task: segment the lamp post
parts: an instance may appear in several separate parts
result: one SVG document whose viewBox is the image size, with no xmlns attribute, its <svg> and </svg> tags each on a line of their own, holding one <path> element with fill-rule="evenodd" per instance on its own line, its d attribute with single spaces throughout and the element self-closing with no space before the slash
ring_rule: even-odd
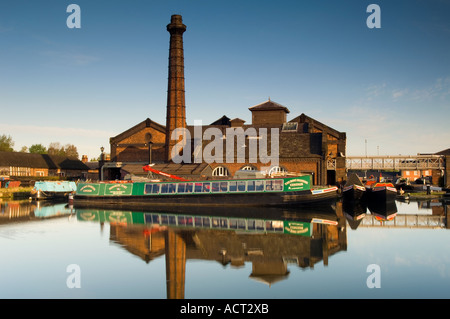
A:
<svg viewBox="0 0 450 319">
<path fill-rule="evenodd" d="M 103 178 L 103 173 L 104 157 L 104 148 L 102 145 L 100 149 L 101 151 L 99 163 L 99 178 L 102 182 Z"/>
</svg>

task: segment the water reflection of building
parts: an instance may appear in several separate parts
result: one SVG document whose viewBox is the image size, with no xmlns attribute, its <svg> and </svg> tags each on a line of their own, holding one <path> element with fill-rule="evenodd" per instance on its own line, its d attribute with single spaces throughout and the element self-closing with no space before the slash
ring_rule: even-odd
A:
<svg viewBox="0 0 450 319">
<path fill-rule="evenodd" d="M 304 227 L 304 235 L 294 235 L 276 231 L 246 232 L 237 230 L 186 228 L 176 228 L 163 226 L 151 228 L 145 225 L 127 225 L 123 223 L 111 224 L 110 239 L 120 244 L 123 248 L 147 262 L 151 262 L 155 258 L 165 255 L 166 264 L 167 298 L 184 298 L 185 282 L 185 269 L 187 260 L 202 260 L 215 261 L 225 266 L 240 267 L 250 262 L 252 266 L 252 271 L 249 277 L 270 285 L 278 281 L 286 279 L 289 274 L 288 265 L 296 265 L 301 268 L 313 268 L 318 262 L 328 266 L 329 257 L 347 248 L 346 223 L 342 213 L 341 205 L 337 204 L 336 214 L 329 219 L 320 218 Z"/>
</svg>

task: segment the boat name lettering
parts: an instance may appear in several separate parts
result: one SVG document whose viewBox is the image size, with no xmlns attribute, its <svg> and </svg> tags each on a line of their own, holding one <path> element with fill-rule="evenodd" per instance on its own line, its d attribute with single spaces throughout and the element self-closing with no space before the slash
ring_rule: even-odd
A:
<svg viewBox="0 0 450 319">
<path fill-rule="evenodd" d="M 116 184 L 118 185 L 114 185 L 110 187 L 109 186 L 109 190 L 111 190 L 115 188 L 118 189 L 122 187 L 125 191 L 127 188 L 127 186 L 122 184 Z M 118 191 L 120 191 L 119 189 Z"/>
<path fill-rule="evenodd" d="M 285 183 L 285 185 L 298 186 L 303 186 L 303 184 L 308 184 L 308 181 L 307 181 L 300 179 L 294 179 L 292 180 L 291 180 Z"/>
<path fill-rule="evenodd" d="M 305 234 L 309 232 L 310 228 L 306 225 L 304 223 L 294 222 L 287 222 L 284 228 L 287 233 L 294 234 Z"/>
<path fill-rule="evenodd" d="M 92 185 L 87 185 L 83 186 L 80 190 L 80 191 L 85 192 L 91 192 L 96 191 L 96 188 Z"/>
</svg>

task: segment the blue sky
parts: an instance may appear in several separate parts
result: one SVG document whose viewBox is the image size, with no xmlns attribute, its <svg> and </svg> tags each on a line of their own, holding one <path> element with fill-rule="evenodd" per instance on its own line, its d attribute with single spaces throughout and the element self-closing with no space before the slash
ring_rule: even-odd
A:
<svg viewBox="0 0 450 319">
<path fill-rule="evenodd" d="M 166 28 L 172 14 L 181 14 L 187 27 L 184 37 L 187 119 L 189 125 L 200 119 L 207 125 L 223 115 L 242 118 L 251 124 L 250 107 L 270 99 L 289 108 L 288 121 L 302 113 L 347 134 L 347 155 L 364 155 L 366 144 L 368 155 L 414 155 L 418 153 L 436 152 L 450 147 L 450 1 L 353 0 L 287 1 L 243 0 L 216 1 L 212 0 L 150 1 L 59 0 L 39 1 L 1 0 L 0 7 L 0 134 L 11 135 L 15 149 L 40 143 L 47 147 L 51 142 L 76 145 L 81 156 L 97 157 L 103 145 L 109 153 L 109 139 L 147 118 L 165 125 L 169 36 Z M 73 2 L 81 7 L 81 29 L 71 29 L 66 26 L 67 8 Z M 367 6 L 373 3 L 381 8 L 381 29 L 371 29 L 366 26 Z"/>
</svg>

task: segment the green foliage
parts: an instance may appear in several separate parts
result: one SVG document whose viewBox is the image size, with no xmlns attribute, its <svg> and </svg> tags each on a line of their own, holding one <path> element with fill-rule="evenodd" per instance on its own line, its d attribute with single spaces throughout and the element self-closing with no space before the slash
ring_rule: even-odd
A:
<svg viewBox="0 0 450 319">
<path fill-rule="evenodd" d="M 11 136 L 3 134 L 4 135 L 0 135 L 0 151 L 7 151 L 12 152 L 15 150 L 13 149 L 14 143 L 12 139 Z"/>
<path fill-rule="evenodd" d="M 78 158 L 79 156 L 76 146 L 75 146 L 71 144 L 67 144 L 64 146 L 60 146 L 62 145 L 58 142 L 51 142 L 48 148 L 48 154 L 51 155 L 57 155 L 71 157 Z"/>
<path fill-rule="evenodd" d="M 40 154 L 45 154 L 47 153 L 47 149 L 41 144 L 32 144 L 29 149 L 29 153 Z"/>
</svg>

